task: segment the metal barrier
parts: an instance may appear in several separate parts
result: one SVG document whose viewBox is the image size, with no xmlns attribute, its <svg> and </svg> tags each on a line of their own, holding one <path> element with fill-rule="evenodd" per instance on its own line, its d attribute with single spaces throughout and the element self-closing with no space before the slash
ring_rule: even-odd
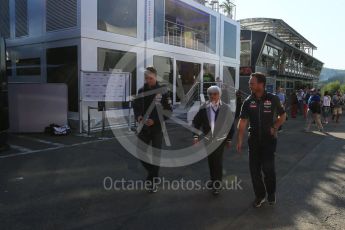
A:
<svg viewBox="0 0 345 230">
<path fill-rule="evenodd" d="M 209 49 L 207 45 L 207 38 L 208 34 L 202 31 L 180 24 L 167 20 L 165 20 L 165 36 L 164 43 L 176 46 L 207 52 L 209 52 Z"/>
<path fill-rule="evenodd" d="M 201 99 L 201 95 L 203 95 L 203 99 L 206 101 L 209 99 L 207 93 L 207 89 L 211 86 L 217 85 L 218 86 L 223 89 L 224 87 L 228 89 L 230 92 L 232 89 L 235 94 L 235 91 L 239 91 L 241 90 L 236 90 L 234 86 L 231 86 L 227 84 L 220 82 L 215 81 L 213 82 L 195 82 L 189 92 L 187 93 L 185 98 L 183 102 L 184 102 L 184 107 L 185 109 L 189 109 L 194 103 L 196 101 L 202 100 Z M 244 93 L 246 92 L 241 91 L 242 94 L 246 96 L 250 95 L 246 93 Z"/>
<path fill-rule="evenodd" d="M 101 135 L 104 136 L 104 134 L 106 127 L 106 112 L 108 111 L 125 110 L 127 109 L 128 111 L 128 131 L 132 131 L 131 127 L 132 123 L 131 114 L 132 107 L 130 105 L 128 108 L 108 108 L 106 109 L 104 105 L 102 108 L 102 110 L 100 110 L 100 107 L 96 107 L 88 106 L 88 111 L 87 130 L 87 135 L 90 136 L 91 132 L 91 110 L 96 110 L 100 112 L 102 112 L 102 122 Z M 112 127 L 110 124 L 109 127 Z"/>
</svg>

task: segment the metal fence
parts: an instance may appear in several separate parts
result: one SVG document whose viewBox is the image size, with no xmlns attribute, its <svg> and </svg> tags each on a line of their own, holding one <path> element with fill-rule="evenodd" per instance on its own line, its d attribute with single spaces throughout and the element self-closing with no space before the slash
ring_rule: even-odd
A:
<svg viewBox="0 0 345 230">
<path fill-rule="evenodd" d="M 208 38 L 209 34 L 205 32 L 188 27 L 187 26 L 170 21 L 166 20 L 165 23 L 165 35 L 164 42 L 167 44 L 195 50 L 197 50 L 205 52 L 209 52 L 208 43 Z"/>
</svg>

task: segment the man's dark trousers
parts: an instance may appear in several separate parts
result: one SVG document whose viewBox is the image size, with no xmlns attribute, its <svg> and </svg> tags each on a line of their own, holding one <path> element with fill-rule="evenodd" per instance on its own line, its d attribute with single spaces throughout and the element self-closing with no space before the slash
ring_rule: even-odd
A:
<svg viewBox="0 0 345 230">
<path fill-rule="evenodd" d="M 215 187 L 220 189 L 221 188 L 223 173 L 223 155 L 225 146 L 225 142 L 223 142 L 217 148 L 217 149 L 208 156 L 208 161 L 211 178 L 211 180 L 213 184 Z"/>
<path fill-rule="evenodd" d="M 147 161 L 140 160 L 142 164 L 147 171 L 148 173 L 147 179 L 148 181 L 152 181 L 156 178 L 158 177 L 160 167 L 158 166 L 160 162 L 156 159 L 160 159 L 160 150 L 162 146 L 162 139 L 163 133 L 159 130 L 154 130 L 150 128 L 150 129 L 145 130 L 145 128 L 138 136 L 142 143 L 139 143 L 139 147 L 144 154 L 146 153 L 147 154 L 143 156 Z M 151 160 L 147 153 L 147 151 L 150 144 L 153 148 L 153 155 L 154 157 L 152 161 Z M 153 164 L 149 163 L 148 162 L 153 162 L 151 163 Z"/>
<path fill-rule="evenodd" d="M 252 182 L 256 198 L 262 199 L 266 197 L 266 191 L 268 195 L 275 194 L 276 190 L 276 184 L 275 161 L 275 154 L 277 143 L 277 139 L 273 137 L 269 137 L 265 138 L 261 141 L 254 137 L 249 137 L 248 143 L 249 145 L 249 163 Z"/>
</svg>

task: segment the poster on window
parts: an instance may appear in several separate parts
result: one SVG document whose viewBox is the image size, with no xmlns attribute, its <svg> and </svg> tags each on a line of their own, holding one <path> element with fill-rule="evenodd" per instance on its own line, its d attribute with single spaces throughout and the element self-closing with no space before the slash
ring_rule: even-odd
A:
<svg viewBox="0 0 345 230">
<path fill-rule="evenodd" d="M 130 99 L 130 73 L 115 73 L 93 72 L 82 72 L 81 77 L 81 97 L 82 101 L 99 102 L 128 102 Z"/>
</svg>

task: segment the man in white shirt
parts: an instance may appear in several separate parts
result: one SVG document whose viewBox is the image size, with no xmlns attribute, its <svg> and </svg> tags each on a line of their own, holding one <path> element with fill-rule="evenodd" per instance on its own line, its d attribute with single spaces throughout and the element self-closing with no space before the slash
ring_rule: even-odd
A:
<svg viewBox="0 0 345 230">
<path fill-rule="evenodd" d="M 329 91 L 326 91 L 322 99 L 322 108 L 324 123 L 327 124 L 328 124 L 328 122 L 331 110 L 331 101 L 332 101 L 331 97 L 328 92 Z"/>
</svg>

